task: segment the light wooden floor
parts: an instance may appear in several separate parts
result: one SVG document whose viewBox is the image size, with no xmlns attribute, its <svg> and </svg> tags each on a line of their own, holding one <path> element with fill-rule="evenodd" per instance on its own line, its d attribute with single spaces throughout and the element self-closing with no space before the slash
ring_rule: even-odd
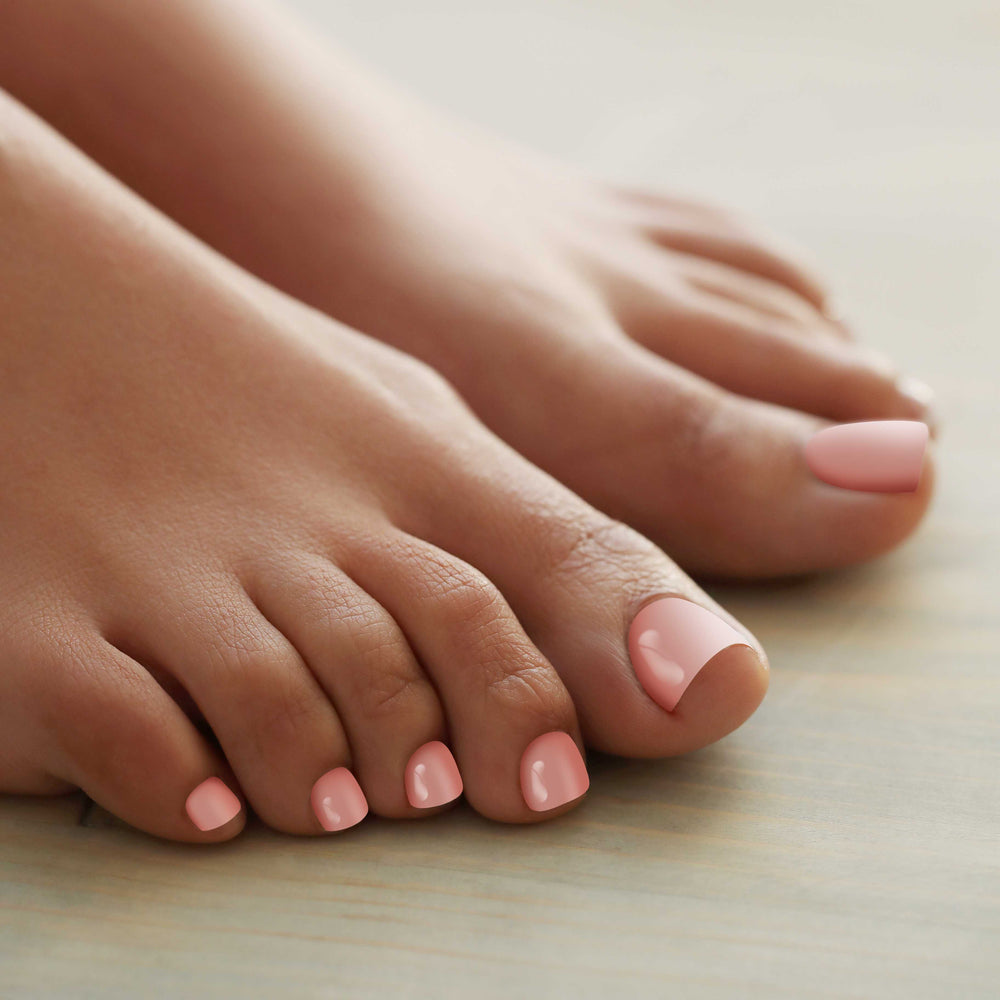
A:
<svg viewBox="0 0 1000 1000">
<path fill-rule="evenodd" d="M 995 3 L 872 0 L 832 3 L 723 0 L 708 4 L 599 0 L 424 0 L 346 0 L 335 5 L 297 0 L 353 47 L 436 99 L 537 145 L 622 177 L 695 189 L 746 206 L 812 246 L 868 338 L 939 388 L 944 416 L 938 501 L 922 530 L 903 549 L 873 565 L 807 583 L 714 591 L 766 642 L 774 668 L 770 697 L 750 724 L 722 744 L 680 760 L 658 763 L 592 759 L 593 792 L 577 813 L 550 825 L 509 829 L 481 821 L 465 807 L 429 823 L 370 822 L 330 840 L 303 841 L 252 828 L 238 842 L 212 850 L 172 846 L 132 832 L 95 809 L 81 822 L 81 800 L 0 800 L 0 997 L 384 997 L 972 998 L 1000 996 L 1000 670 L 998 430 L 1000 210 L 1000 15 Z"/>
</svg>

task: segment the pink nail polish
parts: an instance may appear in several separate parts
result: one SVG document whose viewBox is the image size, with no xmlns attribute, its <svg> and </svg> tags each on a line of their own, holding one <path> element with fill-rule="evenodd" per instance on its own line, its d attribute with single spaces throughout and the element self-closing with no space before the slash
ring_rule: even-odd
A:
<svg viewBox="0 0 1000 1000">
<path fill-rule="evenodd" d="M 199 830 L 205 832 L 221 827 L 238 815 L 242 807 L 239 799 L 225 783 L 217 777 L 210 777 L 199 784 L 188 796 L 185 805 L 186 812 L 191 820 Z"/>
<path fill-rule="evenodd" d="M 851 490 L 878 492 L 911 492 L 916 490 L 920 479 L 929 433 L 928 425 L 919 421 L 886 420 L 841 424 L 825 428 L 814 434 L 805 444 L 805 458 L 810 469 L 817 478 L 832 485 Z"/>
<path fill-rule="evenodd" d="M 522 756 L 520 767 L 520 779 L 523 796 L 529 808 L 535 811 L 548 811 L 577 798 L 589 789 L 589 778 L 584 762 L 575 742 L 566 732 L 554 731 L 538 737 L 529 744 Z"/>
<path fill-rule="evenodd" d="M 672 711 L 693 679 L 706 663 L 723 649 L 738 644 L 753 648 L 748 638 L 715 614 L 699 605 L 679 597 L 664 597 L 648 604 L 637 614 L 630 627 L 628 644 L 632 665 L 643 688 L 655 702 L 668 711 Z"/>
<path fill-rule="evenodd" d="M 346 767 L 340 767 L 324 773 L 314 784 L 311 794 L 312 808 L 324 829 L 331 832 L 343 830 L 355 825 L 367 815 L 368 803 L 361 788 L 353 774 Z"/>
<path fill-rule="evenodd" d="M 413 753 L 406 767 L 404 781 L 408 801 L 414 808 L 432 808 L 452 801 L 462 794 L 463 784 L 455 759 L 446 745 L 438 740 L 424 744 Z"/>
</svg>

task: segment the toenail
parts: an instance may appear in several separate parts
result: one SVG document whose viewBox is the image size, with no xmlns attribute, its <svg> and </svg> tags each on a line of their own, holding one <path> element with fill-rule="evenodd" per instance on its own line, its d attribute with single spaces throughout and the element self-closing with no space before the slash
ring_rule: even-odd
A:
<svg viewBox="0 0 1000 1000">
<path fill-rule="evenodd" d="M 424 744 L 414 752 L 407 765 L 404 780 L 407 797 L 410 805 L 416 808 L 430 808 L 451 802 L 463 792 L 463 782 L 453 755 L 446 745 L 438 740 Z"/>
<path fill-rule="evenodd" d="M 575 742 L 566 732 L 554 731 L 540 736 L 531 742 L 522 756 L 520 768 L 520 779 L 523 796 L 529 808 L 535 811 L 551 810 L 583 795 L 589 787 L 589 777 L 583 759 Z"/>
<path fill-rule="evenodd" d="M 915 491 L 919 484 L 929 433 L 928 424 L 919 421 L 887 420 L 841 424 L 825 428 L 814 434 L 805 444 L 805 457 L 810 470 L 820 479 L 832 485 L 851 490 L 894 493 Z"/>
<path fill-rule="evenodd" d="M 667 711 L 672 711 L 698 672 L 721 650 L 740 643 L 754 649 L 746 637 L 717 615 L 700 605 L 679 597 L 664 597 L 648 604 L 640 610 L 630 626 L 628 643 L 631 660 L 638 679 L 649 696 Z"/>
<path fill-rule="evenodd" d="M 368 813 L 368 804 L 363 792 L 354 775 L 346 767 L 340 767 L 327 772 L 318 779 L 312 788 L 311 797 L 312 808 L 324 829 L 330 832 L 344 830 L 359 823 Z"/>
<path fill-rule="evenodd" d="M 185 804 L 185 808 L 191 820 L 201 831 L 206 832 L 221 827 L 238 815 L 242 807 L 239 799 L 225 783 L 217 777 L 210 777 L 198 785 L 189 795 Z"/>
</svg>

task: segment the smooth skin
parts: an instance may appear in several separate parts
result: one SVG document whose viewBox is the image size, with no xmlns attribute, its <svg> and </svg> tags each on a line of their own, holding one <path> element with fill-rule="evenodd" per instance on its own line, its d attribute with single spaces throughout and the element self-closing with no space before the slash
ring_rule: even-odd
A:
<svg viewBox="0 0 1000 1000">
<path fill-rule="evenodd" d="M 894 495 L 852 492 L 816 480 L 802 457 L 806 440 L 832 422 L 889 419 L 933 421 L 924 397 L 886 359 L 860 345 L 831 313 L 828 291 L 797 253 L 730 211 L 595 181 L 443 118 L 370 76 L 271 7 L 233 0 L 134 0 L 12 0 L 0 40 L 0 81 L 127 183 L 235 261 L 304 301 L 429 363 L 449 379 L 484 422 L 522 453 L 605 512 L 642 530 L 692 573 L 754 579 L 833 568 L 866 560 L 895 546 L 918 526 L 933 493 L 933 458 L 929 452 L 917 491 Z"/>
<path fill-rule="evenodd" d="M 406 766 L 417 748 L 440 741 L 454 753 L 468 802 L 486 817 L 526 823 L 562 814 L 581 798 L 540 809 L 586 783 L 564 767 L 570 743 L 624 755 L 658 757 L 689 751 L 718 739 L 744 721 L 764 696 L 768 667 L 758 643 L 643 536 L 594 509 L 484 428 L 441 376 L 424 364 L 284 296 L 207 248 L 121 185 L 0 91 L 0 296 L 5 307 L 0 346 L 0 448 L 5 476 L 0 506 L 0 792 L 48 794 L 79 788 L 128 823 L 164 838 L 205 843 L 237 835 L 250 807 L 271 827 L 294 834 L 324 834 L 311 800 L 318 779 L 345 767 L 357 778 L 371 813 L 397 818 L 435 815 L 407 800 Z M 626 646 L 629 625 L 641 607 L 664 595 L 683 595 L 722 616 L 747 638 L 712 657 L 670 713 L 651 700 L 634 676 Z M 528 804 L 520 778 L 525 749 L 546 747 L 528 769 L 543 785 Z M 218 782 L 237 793 L 245 807 L 220 825 L 232 806 Z"/>
</svg>

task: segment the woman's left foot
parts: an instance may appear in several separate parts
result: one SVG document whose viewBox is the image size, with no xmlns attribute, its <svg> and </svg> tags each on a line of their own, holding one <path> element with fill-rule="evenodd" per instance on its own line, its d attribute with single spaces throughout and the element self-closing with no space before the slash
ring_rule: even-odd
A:
<svg viewBox="0 0 1000 1000">
<path fill-rule="evenodd" d="M 831 421 L 930 420 L 923 393 L 882 358 L 857 344 L 832 313 L 826 289 L 796 255 L 733 214 L 683 200 L 604 185 L 455 125 L 347 67 L 264 11 L 249 8 L 239 22 L 208 4 L 159 7 L 96 25 L 71 5 L 61 7 L 72 87 L 50 80 L 25 84 L 40 111 L 142 193 L 238 262 L 306 302 L 433 365 L 455 385 L 481 418 L 518 450 L 606 512 L 637 527 L 694 572 L 760 578 L 848 565 L 889 550 L 914 530 L 928 506 L 934 484 L 930 456 L 916 455 L 915 490 L 893 493 L 841 488 L 858 477 L 821 482 L 805 444 Z M 95 101 L 119 99 L 126 82 L 137 113 L 127 136 L 91 111 Z M 160 67 L 155 81 L 118 77 L 114 51 L 142 51 Z M 80 36 L 96 36 L 89 67 L 80 69 Z M 189 44 L 181 57 L 169 40 L 182 29 Z"/>
<path fill-rule="evenodd" d="M 886 359 L 861 345 L 833 314 L 821 280 L 771 238 L 733 214 L 672 198 L 620 190 L 509 149 L 387 100 L 371 110 L 367 134 L 339 157 L 339 179 L 317 198 L 291 198 L 271 223 L 298 237 L 279 251 L 257 226 L 240 236 L 249 267 L 325 311 L 432 364 L 456 386 L 484 422 L 526 456 L 604 511 L 642 530 L 692 572 L 729 577 L 756 578 L 826 569 L 863 561 L 894 547 L 915 529 L 929 504 L 934 483 L 930 455 L 916 457 L 918 484 L 908 492 L 857 492 L 819 480 L 806 443 L 830 423 L 879 420 L 933 421 L 926 404 Z"/>
</svg>

